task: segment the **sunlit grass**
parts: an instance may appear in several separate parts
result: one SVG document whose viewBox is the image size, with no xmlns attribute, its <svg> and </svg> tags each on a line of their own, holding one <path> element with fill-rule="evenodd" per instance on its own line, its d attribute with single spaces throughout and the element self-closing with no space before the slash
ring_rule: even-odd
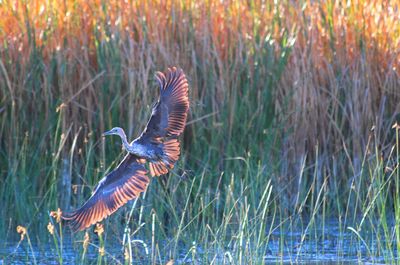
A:
<svg viewBox="0 0 400 265">
<path fill-rule="evenodd" d="M 384 182 L 380 183 L 376 179 L 382 177 L 382 167 L 374 163 L 380 159 L 372 155 L 366 157 L 365 180 L 373 184 L 362 193 L 354 188 L 349 195 L 347 208 L 353 208 L 351 197 L 356 196 L 363 208 L 359 215 L 354 215 L 349 211 L 346 216 L 332 216 L 328 205 L 330 196 L 341 196 L 341 193 L 329 191 L 327 177 L 319 188 L 316 181 L 312 181 L 305 194 L 293 211 L 282 208 L 279 198 L 278 189 L 272 185 L 270 180 L 259 186 L 252 185 L 252 180 L 261 173 L 247 161 L 249 176 L 241 181 L 240 185 L 235 185 L 236 176 L 220 176 L 218 182 L 221 186 L 202 192 L 206 175 L 202 174 L 194 177 L 191 181 L 181 181 L 178 176 L 170 180 L 175 192 L 170 192 L 168 186 L 164 188 L 154 183 L 147 192 L 145 200 L 128 205 L 125 210 L 119 211 L 101 225 L 97 225 L 94 230 L 99 239 L 89 243 L 88 231 L 73 235 L 75 248 L 83 249 L 83 254 L 76 256 L 75 261 L 81 263 L 87 262 L 86 253 L 91 253 L 89 260 L 93 262 L 93 257 L 97 257 L 97 264 L 121 262 L 127 264 L 139 260 L 147 263 L 163 264 L 172 258 L 178 262 L 223 263 L 247 264 L 265 262 L 264 257 L 270 255 L 278 261 L 280 256 L 283 261 L 301 262 L 309 259 L 310 244 L 315 246 L 311 253 L 335 250 L 338 259 L 348 260 L 393 263 L 397 257 L 395 236 L 398 232 L 398 222 L 393 219 L 392 203 L 387 198 L 398 193 L 392 194 L 389 186 L 394 185 L 395 177 L 398 173 L 398 167 L 391 170 Z M 328 249 L 324 246 L 326 241 L 337 245 Z M 280 242 L 278 250 L 269 244 Z M 398 159 L 394 152 L 387 159 Z M 341 243 L 341 236 L 345 237 L 346 246 Z M 65 233 L 70 234 L 69 229 L 60 227 Z M 124 220 L 126 224 L 119 224 L 119 220 Z M 329 232 L 333 228 L 339 231 Z M 136 218 L 130 218 L 131 213 Z"/>
</svg>

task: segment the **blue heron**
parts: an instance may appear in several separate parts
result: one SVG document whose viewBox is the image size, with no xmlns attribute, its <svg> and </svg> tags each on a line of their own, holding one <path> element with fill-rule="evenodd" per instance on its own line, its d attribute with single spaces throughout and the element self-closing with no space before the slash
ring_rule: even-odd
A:
<svg viewBox="0 0 400 265">
<path fill-rule="evenodd" d="M 70 213 L 63 213 L 62 218 L 70 223 L 71 227 L 76 231 L 85 229 L 109 216 L 129 201 L 138 197 L 140 193 L 146 190 L 149 180 L 147 176 L 148 172 L 145 167 L 145 163 L 148 162 L 151 176 L 159 176 L 167 173 L 172 168 L 179 157 L 180 153 L 179 135 L 184 131 L 189 107 L 188 90 L 188 83 L 184 73 L 181 69 L 173 68 L 164 73 L 156 72 L 156 79 L 160 87 L 160 95 L 157 102 L 153 107 L 151 117 L 146 127 L 140 136 L 129 144 L 124 130 L 120 127 L 116 127 L 104 133 L 103 135 L 117 135 L 121 138 L 123 147 L 128 152 L 120 164 L 112 171 L 99 181 L 91 196 L 82 207 Z"/>
</svg>

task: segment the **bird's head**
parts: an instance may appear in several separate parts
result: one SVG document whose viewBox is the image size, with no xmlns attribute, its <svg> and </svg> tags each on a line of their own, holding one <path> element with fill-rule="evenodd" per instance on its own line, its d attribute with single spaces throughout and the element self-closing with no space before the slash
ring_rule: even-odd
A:
<svg viewBox="0 0 400 265">
<path fill-rule="evenodd" d="M 103 133 L 103 136 L 112 135 L 118 135 L 122 137 L 125 135 L 125 134 L 122 128 L 118 127 L 116 127 L 112 128 L 112 129 L 108 131 Z"/>
</svg>

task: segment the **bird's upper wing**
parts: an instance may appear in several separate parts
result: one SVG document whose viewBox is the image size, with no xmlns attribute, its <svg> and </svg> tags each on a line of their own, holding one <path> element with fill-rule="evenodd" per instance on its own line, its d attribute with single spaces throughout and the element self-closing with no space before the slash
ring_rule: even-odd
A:
<svg viewBox="0 0 400 265">
<path fill-rule="evenodd" d="M 185 127 L 189 107 L 188 90 L 188 83 L 184 73 L 181 69 L 173 68 L 168 70 L 166 74 L 159 72 L 156 73 L 157 80 L 160 86 L 160 95 L 157 102 L 153 108 L 151 117 L 145 129 L 139 139 L 142 143 L 148 141 L 157 141 L 159 138 L 171 136 L 179 136 L 183 131 Z"/>
<path fill-rule="evenodd" d="M 174 67 L 165 73 L 157 72 L 156 77 L 160 87 L 160 95 L 158 100 L 153 108 L 151 117 L 144 131 L 137 142 L 145 146 L 152 146 L 162 151 L 157 161 L 151 161 L 149 165 L 151 175 L 154 176 L 165 174 L 172 168 L 179 157 L 180 153 L 180 146 L 177 138 L 183 131 L 185 127 L 189 107 L 188 88 L 188 82 L 182 70 Z"/>
<path fill-rule="evenodd" d="M 147 175 L 147 171 L 134 155 L 128 154 L 118 166 L 118 167 L 108 174 L 100 181 L 92 195 L 82 207 L 71 213 L 63 214 L 62 218 L 69 221 L 74 230 L 82 230 L 102 220 L 114 212 L 129 201 L 138 197 L 140 193 L 146 189 L 149 182 Z"/>
</svg>

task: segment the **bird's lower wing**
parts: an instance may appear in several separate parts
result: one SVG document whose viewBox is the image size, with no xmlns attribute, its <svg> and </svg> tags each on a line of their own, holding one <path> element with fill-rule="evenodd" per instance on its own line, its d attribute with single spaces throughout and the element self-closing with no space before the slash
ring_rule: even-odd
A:
<svg viewBox="0 0 400 265">
<path fill-rule="evenodd" d="M 75 231 L 84 229 L 102 220 L 114 212 L 129 201 L 138 197 L 141 192 L 145 191 L 149 182 L 146 169 L 144 167 L 135 156 L 128 154 L 117 168 L 111 172 L 100 181 L 91 197 L 88 200 L 81 208 L 71 213 L 63 213 L 62 218 L 68 221 L 71 226 Z"/>
</svg>

